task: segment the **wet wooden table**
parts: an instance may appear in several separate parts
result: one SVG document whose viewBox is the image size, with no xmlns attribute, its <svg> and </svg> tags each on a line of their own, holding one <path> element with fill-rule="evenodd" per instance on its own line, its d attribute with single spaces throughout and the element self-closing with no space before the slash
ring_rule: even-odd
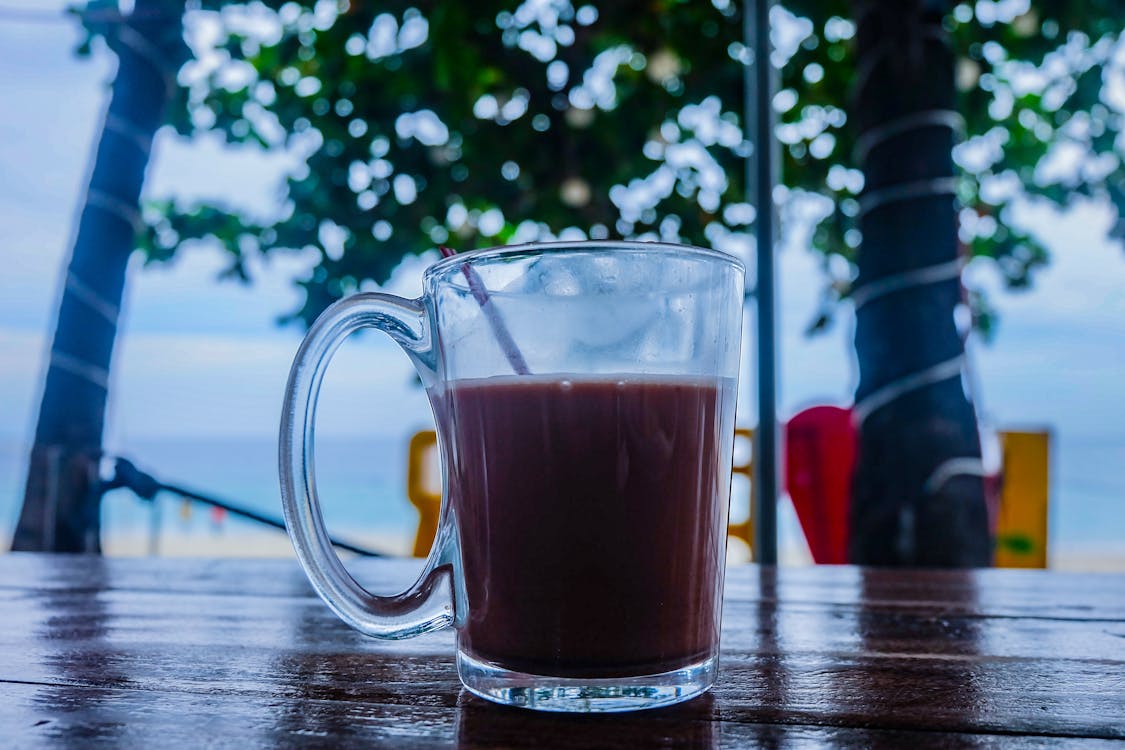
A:
<svg viewBox="0 0 1125 750">
<path fill-rule="evenodd" d="M 295 563 L 288 561 L 150 560 L 13 554 L 0 557 L 0 747 L 64 746 L 187 747 L 357 746 L 360 742 L 391 747 L 728 747 L 818 744 L 862 746 L 1041 746 L 1066 738 L 1095 745 L 1125 737 L 1125 576 L 1012 571 L 928 572 L 829 567 L 808 569 L 732 568 L 728 577 L 721 674 L 713 694 L 670 709 L 610 717 L 551 716 L 490 705 L 460 690 L 449 632 L 396 643 L 371 641 L 348 629 L 314 596 Z M 414 562 L 365 560 L 350 565 L 362 580 L 385 591 L 410 579 Z"/>
</svg>

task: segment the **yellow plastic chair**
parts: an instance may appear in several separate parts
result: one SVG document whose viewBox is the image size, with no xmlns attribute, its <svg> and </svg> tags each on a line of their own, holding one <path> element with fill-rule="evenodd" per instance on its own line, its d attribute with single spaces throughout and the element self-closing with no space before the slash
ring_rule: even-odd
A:
<svg viewBox="0 0 1125 750">
<path fill-rule="evenodd" d="M 995 566 L 1010 568 L 1046 568 L 1048 560 L 1048 529 L 1050 433 L 1046 430 L 1030 431 L 1006 431 L 1000 433 L 1002 452 L 1002 470 L 999 506 L 997 510 Z"/>
<path fill-rule="evenodd" d="M 742 463 L 735 463 L 732 467 L 732 474 L 741 474 L 747 478 L 749 486 L 747 502 L 748 514 L 746 520 L 740 523 L 730 524 L 728 528 L 728 535 L 744 542 L 749 550 L 751 562 L 755 559 L 753 546 L 754 532 L 754 522 L 752 511 L 754 504 L 753 461 L 753 452 L 754 430 L 747 428 L 737 428 L 735 431 L 736 441 L 740 438 L 750 441 L 751 451 L 747 460 Z"/>
<path fill-rule="evenodd" d="M 419 511 L 419 521 L 412 554 L 416 557 L 426 557 L 437 532 L 441 499 L 441 488 L 439 483 L 436 487 L 431 468 L 437 465 L 432 452 L 437 449 L 437 438 L 434 430 L 423 430 L 413 435 L 409 443 L 407 473 L 407 493 L 409 501 Z"/>
</svg>

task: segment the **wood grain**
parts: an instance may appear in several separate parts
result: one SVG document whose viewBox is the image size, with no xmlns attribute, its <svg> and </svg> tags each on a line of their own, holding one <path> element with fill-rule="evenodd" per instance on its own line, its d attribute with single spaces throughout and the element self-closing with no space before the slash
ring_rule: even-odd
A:
<svg viewBox="0 0 1125 750">
<path fill-rule="evenodd" d="M 333 746 L 356 739 L 394 747 L 464 746 L 469 747 L 727 747 L 803 743 L 855 746 L 1038 746 L 1062 739 L 1125 740 L 1125 575 L 1077 576 L 1038 571 L 900 571 L 835 567 L 800 569 L 740 567 L 728 571 L 720 678 L 711 695 L 672 709 L 616 717 L 558 717 L 493 706 L 464 693 L 455 676 L 452 632 L 398 642 L 372 641 L 345 627 L 314 595 L 294 562 L 286 561 L 113 560 L 97 557 L 14 554 L 0 557 L 0 744 L 18 746 L 49 744 L 263 746 L 295 744 Z M 417 561 L 355 560 L 348 566 L 365 584 L 388 593 L 410 581 Z"/>
</svg>

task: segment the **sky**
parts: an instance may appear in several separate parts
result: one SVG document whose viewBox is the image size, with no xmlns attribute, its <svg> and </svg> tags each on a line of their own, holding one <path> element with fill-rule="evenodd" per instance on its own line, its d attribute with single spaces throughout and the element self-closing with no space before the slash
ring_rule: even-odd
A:
<svg viewBox="0 0 1125 750">
<path fill-rule="evenodd" d="M 276 434 L 282 391 L 301 331 L 277 326 L 276 317 L 294 308 L 298 297 L 289 280 L 309 266 L 308 256 L 279 257 L 259 269 L 252 287 L 214 280 L 222 260 L 214 249 L 196 248 L 168 265 L 131 269 L 113 375 L 108 444 L 120 450 L 152 438 L 243 437 L 269 439 Z M 80 62 L 71 53 L 77 32 L 67 23 L 27 23 L 0 17 L 0 386 L 0 441 L 25 445 L 30 440 L 58 287 L 104 109 L 113 63 L 107 54 Z M 1025 206 L 1020 220 L 1043 239 L 1054 257 L 1051 266 L 1037 277 L 1033 291 L 1016 294 L 999 289 L 998 275 L 984 262 L 967 269 L 969 282 L 990 289 L 1001 319 L 994 343 L 972 342 L 970 352 L 985 427 L 1050 426 L 1065 444 L 1097 440 L 1125 447 L 1125 251 L 1104 238 L 1113 218 L 1105 205 L 1086 202 L 1061 211 Z M 817 258 L 794 242 L 779 253 L 780 387 L 784 415 L 813 403 L 848 403 L 856 380 L 850 341 L 853 318 L 845 306 L 827 334 L 808 339 L 802 332 L 814 314 L 821 286 Z M 412 383 L 410 365 L 389 340 L 369 335 L 343 348 L 325 381 L 318 428 L 320 436 L 402 435 L 430 421 L 424 396 Z M 189 145 L 163 130 L 156 139 L 145 196 L 206 196 L 261 209 L 273 205 L 287 162 L 248 149 L 234 150 L 206 140 Z M 414 295 L 425 258 L 397 272 L 390 291 Z"/>
</svg>

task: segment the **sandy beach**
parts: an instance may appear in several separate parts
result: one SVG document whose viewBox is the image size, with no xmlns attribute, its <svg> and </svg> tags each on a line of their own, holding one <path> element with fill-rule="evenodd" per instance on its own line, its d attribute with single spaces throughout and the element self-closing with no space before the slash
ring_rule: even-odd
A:
<svg viewBox="0 0 1125 750">
<path fill-rule="evenodd" d="M 283 532 L 258 532 L 231 534 L 224 533 L 166 534 L 159 540 L 158 555 L 168 557 L 205 557 L 216 558 L 227 557 L 250 558 L 296 558 L 290 540 Z M 395 556 L 409 556 L 414 540 L 391 534 L 356 532 L 348 535 L 347 540 L 360 546 Z M 107 535 L 102 544 L 105 555 L 128 557 L 150 555 L 150 541 L 148 535 L 143 533 Z"/>
<path fill-rule="evenodd" d="M 170 557 L 294 558 L 293 548 L 287 536 L 279 532 L 166 534 L 160 541 L 158 555 Z M 1083 549 L 1066 548 L 1053 550 L 1050 555 L 1050 569 L 1072 572 L 1125 572 L 1125 550 L 1121 546 L 1091 545 Z M 409 556 L 413 543 L 412 538 L 386 533 L 356 531 L 348 535 L 348 541 L 395 556 Z M 104 542 L 104 553 L 110 556 L 147 556 L 150 552 L 148 535 L 141 533 L 108 535 Z M 782 565 L 799 566 L 812 564 L 807 550 L 793 545 L 785 545 L 778 551 Z M 728 560 L 733 565 L 747 562 L 746 548 L 740 543 L 732 543 Z"/>
</svg>

